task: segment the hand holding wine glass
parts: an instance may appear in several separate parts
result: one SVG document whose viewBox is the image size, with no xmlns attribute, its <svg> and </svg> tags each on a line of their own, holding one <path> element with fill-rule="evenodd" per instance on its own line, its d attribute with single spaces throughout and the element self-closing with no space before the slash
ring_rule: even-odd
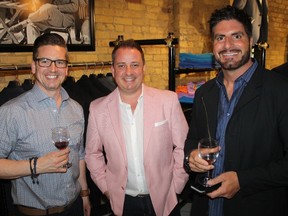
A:
<svg viewBox="0 0 288 216">
<path fill-rule="evenodd" d="M 57 127 L 52 129 L 52 140 L 56 148 L 57 148 L 60 150 L 66 149 L 69 144 L 70 136 L 68 129 L 69 128 L 63 127 Z M 70 168 L 72 165 L 72 164 L 68 162 L 65 166 L 66 168 Z"/>
<path fill-rule="evenodd" d="M 215 163 L 219 155 L 220 148 L 218 143 L 215 139 L 211 138 L 204 138 L 199 141 L 198 146 L 199 157 L 207 161 L 209 165 L 211 165 Z M 207 182 L 211 179 L 212 175 L 212 170 L 209 170 L 203 178 L 199 179 L 199 183 L 205 187 L 209 187 L 208 183 Z"/>
</svg>

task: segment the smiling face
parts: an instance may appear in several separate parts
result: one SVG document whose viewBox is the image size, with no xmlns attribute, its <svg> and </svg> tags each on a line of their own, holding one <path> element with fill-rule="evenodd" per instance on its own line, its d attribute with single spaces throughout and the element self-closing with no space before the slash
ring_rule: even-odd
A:
<svg viewBox="0 0 288 216">
<path fill-rule="evenodd" d="M 32 72 L 35 76 L 36 80 L 36 83 L 44 93 L 51 97 L 57 93 L 61 92 L 60 91 L 61 85 L 65 79 L 67 75 L 68 71 L 68 67 L 60 68 L 56 67 L 55 62 L 51 62 L 53 63 L 48 67 L 40 67 L 38 61 L 33 61 L 31 65 Z M 63 47 L 55 45 L 45 45 L 38 48 L 38 54 L 37 58 L 45 58 L 53 60 L 66 60 L 66 49 Z"/>
<path fill-rule="evenodd" d="M 244 27 L 241 23 L 236 20 L 225 20 L 220 22 L 214 27 L 213 32 L 213 52 L 215 56 L 216 61 L 220 64 L 223 70 L 231 71 L 236 70 L 243 67 L 246 71 L 246 66 L 249 67 L 252 63 L 250 56 L 251 49 L 252 45 L 252 38 L 249 38 L 245 31 Z"/>
<path fill-rule="evenodd" d="M 144 76 L 145 66 L 141 54 L 138 49 L 127 47 L 122 47 L 117 50 L 115 54 L 115 58 L 113 64 L 111 68 L 112 73 L 117 84 L 121 95 L 130 95 L 139 96 L 142 91 L 142 84 Z"/>
</svg>

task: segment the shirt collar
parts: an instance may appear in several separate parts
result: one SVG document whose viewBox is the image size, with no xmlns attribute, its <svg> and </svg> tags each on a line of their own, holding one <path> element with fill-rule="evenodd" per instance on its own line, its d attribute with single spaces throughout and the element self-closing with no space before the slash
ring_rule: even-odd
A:
<svg viewBox="0 0 288 216">
<path fill-rule="evenodd" d="M 33 97 L 34 95 L 35 101 L 41 102 L 40 101 L 46 100 L 44 99 L 51 98 L 45 94 L 40 88 L 38 85 L 39 84 L 34 84 L 33 88 L 31 90 Z M 60 92 L 62 99 L 62 101 L 65 101 L 69 99 L 69 95 L 68 94 L 63 87 L 61 87 Z"/>
<path fill-rule="evenodd" d="M 144 86 L 142 83 L 142 90 L 141 94 L 137 100 L 138 102 L 143 99 L 143 92 Z M 119 88 L 117 88 L 117 92 L 119 99 L 120 104 L 123 104 L 122 100 L 120 96 Z"/>
<path fill-rule="evenodd" d="M 244 81 L 247 84 L 250 80 L 252 76 L 258 65 L 258 63 L 256 59 L 255 59 L 253 63 L 249 69 L 248 67 L 248 70 L 243 74 L 234 81 L 236 82 L 240 80 Z M 221 70 L 216 78 L 216 82 L 219 86 L 224 85 L 223 82 L 224 77 L 223 72 L 222 70 Z"/>
</svg>

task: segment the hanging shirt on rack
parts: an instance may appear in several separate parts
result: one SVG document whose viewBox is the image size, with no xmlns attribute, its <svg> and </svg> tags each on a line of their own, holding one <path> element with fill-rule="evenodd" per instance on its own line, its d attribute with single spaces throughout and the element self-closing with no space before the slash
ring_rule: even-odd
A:
<svg viewBox="0 0 288 216">
<path fill-rule="evenodd" d="M 111 91 L 111 90 L 104 85 L 103 84 L 97 76 L 96 74 L 90 74 L 89 76 L 89 80 L 90 79 L 92 84 L 98 89 L 106 95 L 112 92 Z"/>
<path fill-rule="evenodd" d="M 27 91 L 33 88 L 34 84 L 32 79 L 25 79 L 21 86 L 25 91 Z"/>
<path fill-rule="evenodd" d="M 87 75 L 82 75 L 82 76 L 77 82 L 77 83 L 81 88 L 82 89 L 94 99 L 104 96 L 105 94 L 99 90 L 93 85 L 91 81 Z"/>
<path fill-rule="evenodd" d="M 111 92 L 117 87 L 112 76 L 112 74 L 113 73 L 107 73 L 109 74 L 105 76 L 104 74 L 98 74 L 98 76 L 97 76 L 102 84 L 102 85 L 106 86 L 106 89 L 107 87 L 110 91 Z M 111 74 L 111 76 L 109 75 L 110 74 Z"/>
<path fill-rule="evenodd" d="M 20 86 L 20 85 L 19 81 L 15 80 L 14 81 L 10 81 L 6 87 L 0 92 L 0 106 L 6 102 L 20 95 L 26 91 Z"/>
</svg>

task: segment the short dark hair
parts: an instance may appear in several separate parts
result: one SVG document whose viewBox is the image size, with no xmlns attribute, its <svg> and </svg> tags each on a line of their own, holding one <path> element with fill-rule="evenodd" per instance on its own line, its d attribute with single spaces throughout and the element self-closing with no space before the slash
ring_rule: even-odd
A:
<svg viewBox="0 0 288 216">
<path fill-rule="evenodd" d="M 221 9 L 216 9 L 212 14 L 209 21 L 210 27 L 210 33 L 213 38 L 214 34 L 213 31 L 215 26 L 220 22 L 224 20 L 232 20 L 234 19 L 241 23 L 244 27 L 245 31 L 249 38 L 253 37 L 252 36 L 252 21 L 248 14 L 243 10 L 227 5 L 227 6 Z"/>
<path fill-rule="evenodd" d="M 66 49 L 66 60 L 68 60 L 68 55 L 67 46 L 65 40 L 59 35 L 55 33 L 45 33 L 41 35 L 34 41 L 33 52 L 33 60 L 36 60 L 38 56 L 38 51 L 39 47 L 47 45 L 56 45 L 62 47 Z"/>
<path fill-rule="evenodd" d="M 141 47 L 135 40 L 131 39 L 128 40 L 120 41 L 118 43 L 114 48 L 112 52 L 112 63 L 114 64 L 116 52 L 119 48 L 127 48 L 136 49 L 141 53 L 142 61 L 143 59 L 143 64 L 145 64 L 145 60 L 144 53 Z"/>
</svg>

